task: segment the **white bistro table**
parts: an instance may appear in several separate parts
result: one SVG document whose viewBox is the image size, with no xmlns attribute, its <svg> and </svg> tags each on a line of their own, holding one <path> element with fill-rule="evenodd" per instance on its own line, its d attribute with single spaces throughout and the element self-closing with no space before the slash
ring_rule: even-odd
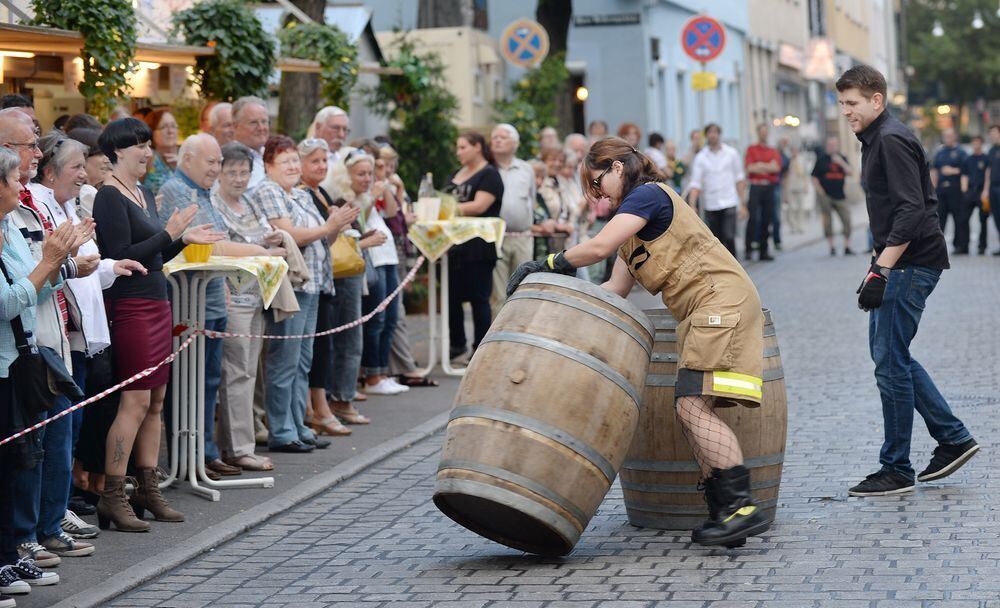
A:
<svg viewBox="0 0 1000 608">
<path fill-rule="evenodd" d="M 166 487 L 179 480 L 186 480 L 194 493 L 214 501 L 220 500 L 220 489 L 241 488 L 269 488 L 274 486 L 274 478 L 269 476 L 243 479 L 210 480 L 205 472 L 205 436 L 203 426 L 205 407 L 205 362 L 206 337 L 199 334 L 188 348 L 181 352 L 173 362 L 171 372 L 171 401 L 168 405 L 173 413 L 170 431 L 171 453 L 168 476 L 160 485 Z M 217 278 L 233 278 L 237 281 L 256 281 L 260 285 L 266 309 L 270 304 L 282 279 L 287 273 L 287 263 L 281 258 L 263 256 L 259 257 L 229 258 L 225 256 L 212 256 L 206 263 L 172 261 L 164 266 L 171 292 L 174 327 L 204 328 L 205 324 L 205 294 L 210 281 Z M 175 352 L 187 336 L 182 332 L 175 332 L 172 345 Z"/>
<path fill-rule="evenodd" d="M 495 244 L 499 256 L 501 251 L 505 230 L 505 221 L 495 217 L 458 217 L 451 220 L 423 221 L 412 224 L 407 236 L 428 261 L 428 296 L 429 352 L 426 368 L 417 372 L 423 375 L 431 372 L 439 361 L 445 374 L 453 376 L 464 376 L 465 369 L 451 366 L 449 352 L 450 344 L 449 311 L 448 251 L 454 246 L 478 237 Z M 441 313 L 438 313 L 439 290 L 437 273 L 439 268 L 441 273 L 440 288 Z"/>
</svg>

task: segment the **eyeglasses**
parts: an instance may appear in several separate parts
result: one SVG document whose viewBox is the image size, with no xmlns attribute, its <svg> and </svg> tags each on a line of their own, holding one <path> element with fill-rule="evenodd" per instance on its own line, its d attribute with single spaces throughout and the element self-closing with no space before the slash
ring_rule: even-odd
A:
<svg viewBox="0 0 1000 608">
<path fill-rule="evenodd" d="M 31 149 L 40 150 L 39 143 L 37 139 L 31 142 L 8 142 L 4 145 L 12 147 L 22 146 L 29 150 Z"/>
<path fill-rule="evenodd" d="M 156 131 L 176 130 L 180 129 L 177 124 L 162 124 L 157 127 Z"/>
<path fill-rule="evenodd" d="M 608 167 L 604 169 L 600 175 L 596 178 L 592 180 L 590 185 L 595 196 L 600 197 L 604 196 L 602 189 L 601 183 L 603 178 L 613 166 L 612 162 Z"/>
<path fill-rule="evenodd" d="M 345 134 L 350 134 L 351 130 L 349 127 L 340 125 L 333 125 L 328 128 L 333 131 L 342 132 Z"/>
<path fill-rule="evenodd" d="M 246 122 L 248 125 L 254 128 L 268 127 L 270 123 L 269 119 L 259 119 Z"/>
</svg>

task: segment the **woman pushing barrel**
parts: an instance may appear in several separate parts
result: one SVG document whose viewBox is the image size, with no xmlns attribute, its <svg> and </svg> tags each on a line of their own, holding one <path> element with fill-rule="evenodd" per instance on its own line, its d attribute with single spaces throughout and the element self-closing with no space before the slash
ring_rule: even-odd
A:
<svg viewBox="0 0 1000 608">
<path fill-rule="evenodd" d="M 765 532 L 771 523 L 752 499 L 749 471 L 743 466 L 743 454 L 737 438 L 713 409 L 735 405 L 759 408 L 762 394 L 762 331 L 764 319 L 758 294 L 746 272 L 694 212 L 665 182 L 651 161 L 621 138 L 605 138 L 593 144 L 581 168 L 581 180 L 590 198 L 608 197 L 615 215 L 594 238 L 562 252 L 519 265 L 508 283 L 508 297 L 530 272 L 555 272 L 573 276 L 578 268 L 597 263 L 618 252 L 612 275 L 602 287 L 625 298 L 637 280 L 649 293 L 658 294 L 677 321 L 679 359 L 675 395 L 676 413 L 700 468 L 711 517 L 693 532 L 692 541 L 704 545 L 741 546 L 747 537 Z"/>
</svg>

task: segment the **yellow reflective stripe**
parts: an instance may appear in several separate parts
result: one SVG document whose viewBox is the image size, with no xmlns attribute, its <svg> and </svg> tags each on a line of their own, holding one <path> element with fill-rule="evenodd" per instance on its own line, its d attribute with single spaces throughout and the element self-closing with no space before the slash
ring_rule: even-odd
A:
<svg viewBox="0 0 1000 608">
<path fill-rule="evenodd" d="M 554 259 L 556 254 L 549 254 L 547 257 L 546 262 L 549 269 L 554 269 Z"/>
<path fill-rule="evenodd" d="M 725 519 L 723 523 L 727 523 L 738 515 L 743 516 L 748 516 L 752 514 L 756 510 L 756 506 L 749 505 L 739 509 L 735 512 Z"/>
<path fill-rule="evenodd" d="M 745 382 L 751 383 L 759 388 L 762 387 L 763 382 L 762 378 L 756 377 L 749 375 L 734 372 L 714 371 L 712 375 L 716 378 L 723 378 L 733 380 L 739 380 Z"/>
<path fill-rule="evenodd" d="M 726 393 L 733 394 L 743 395 L 759 399 L 762 398 L 762 391 L 758 390 L 740 388 L 736 387 L 714 385 L 713 390 Z"/>
<path fill-rule="evenodd" d="M 741 388 L 747 390 L 762 390 L 762 387 L 749 382 L 747 382 L 722 378 L 714 378 L 712 383 L 716 386 L 723 386 Z"/>
</svg>

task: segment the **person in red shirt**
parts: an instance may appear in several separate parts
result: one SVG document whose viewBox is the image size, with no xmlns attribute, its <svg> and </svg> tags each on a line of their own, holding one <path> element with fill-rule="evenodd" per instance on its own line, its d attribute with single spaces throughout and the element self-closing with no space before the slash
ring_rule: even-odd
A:
<svg viewBox="0 0 1000 608">
<path fill-rule="evenodd" d="M 748 147 L 745 159 L 747 175 L 750 183 L 749 204 L 749 219 L 745 235 L 745 259 L 751 259 L 753 250 L 759 250 L 759 261 L 767 261 L 774 260 L 768 253 L 768 246 L 773 218 L 775 190 L 778 183 L 781 169 L 781 159 L 779 151 L 767 145 L 768 129 L 766 123 L 757 126 L 758 142 Z"/>
</svg>

